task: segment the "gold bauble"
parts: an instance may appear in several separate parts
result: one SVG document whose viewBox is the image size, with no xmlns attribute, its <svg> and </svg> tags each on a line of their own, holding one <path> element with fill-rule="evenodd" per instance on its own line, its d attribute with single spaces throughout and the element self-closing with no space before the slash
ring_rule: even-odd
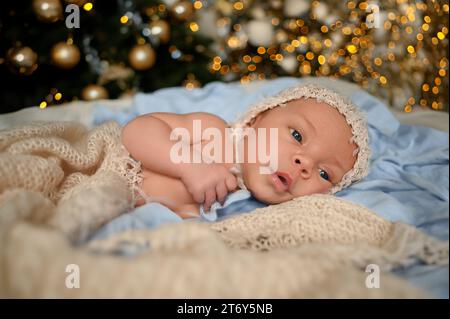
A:
<svg viewBox="0 0 450 319">
<path fill-rule="evenodd" d="M 52 47 L 51 54 L 51 59 L 54 64 L 58 67 L 64 69 L 70 69 L 74 67 L 79 63 L 80 59 L 80 52 L 77 46 L 73 44 L 69 44 L 65 42 L 59 42 Z"/>
<path fill-rule="evenodd" d="M 129 54 L 129 62 L 132 67 L 136 70 L 142 71 L 151 68 L 155 64 L 156 58 L 156 54 L 152 47 L 148 44 L 138 44 L 132 48 Z"/>
<path fill-rule="evenodd" d="M 64 1 L 68 4 L 76 4 L 77 6 L 81 6 L 85 4 L 88 1 L 86 0 L 66 0 Z"/>
<path fill-rule="evenodd" d="M 188 20 L 192 15 L 194 9 L 192 3 L 188 1 L 182 1 L 175 3 L 171 9 L 172 12 L 175 17 L 180 20 Z"/>
<path fill-rule="evenodd" d="M 91 101 L 94 100 L 104 99 L 108 99 L 108 93 L 106 89 L 102 86 L 94 84 L 91 84 L 87 86 L 82 90 L 82 96 L 83 100 Z"/>
<path fill-rule="evenodd" d="M 149 24 L 149 28 L 151 32 L 151 34 L 158 38 L 162 43 L 166 43 L 169 41 L 170 37 L 170 27 L 168 23 L 164 20 L 158 20 L 154 21 Z"/>
<path fill-rule="evenodd" d="M 38 19 L 44 22 L 50 23 L 55 22 L 63 18 L 63 9 L 60 0 L 33 0 L 32 6 L 35 13 Z"/>
<path fill-rule="evenodd" d="M 12 48 L 8 50 L 7 55 L 7 63 L 12 71 L 17 74 L 24 75 L 29 75 L 33 73 L 38 67 L 37 62 L 37 54 L 29 47 L 20 47 L 16 48 Z"/>
</svg>

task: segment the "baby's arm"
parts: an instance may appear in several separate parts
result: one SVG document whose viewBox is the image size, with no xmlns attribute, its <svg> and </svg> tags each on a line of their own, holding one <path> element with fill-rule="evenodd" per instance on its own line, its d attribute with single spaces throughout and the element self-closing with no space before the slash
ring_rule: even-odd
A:
<svg viewBox="0 0 450 319">
<path fill-rule="evenodd" d="M 156 115 L 159 113 L 153 113 L 140 116 L 127 123 L 122 131 L 122 141 L 129 153 L 147 169 L 169 176 L 177 178 L 181 178 L 181 174 L 184 164 L 176 164 L 171 161 L 170 156 L 170 150 L 177 142 L 169 139 L 172 128 L 168 123 Z M 180 118 L 179 122 L 184 122 Z"/>
<path fill-rule="evenodd" d="M 193 120 L 201 120 L 202 130 L 211 127 L 226 127 L 226 122 L 212 114 L 198 112 L 186 114 L 160 113 L 153 113 L 140 116 L 129 122 L 122 130 L 122 141 L 129 153 L 147 169 L 182 180 L 186 187 L 197 203 L 205 203 L 205 209 L 209 210 L 210 206 L 216 199 L 223 202 L 228 192 L 234 190 L 237 186 L 236 178 L 222 165 L 213 163 L 209 164 L 203 163 L 174 163 L 170 157 L 170 150 L 178 141 L 170 141 L 170 133 L 175 128 L 186 128 L 189 132 L 191 153 L 193 149 L 192 145 L 201 141 L 194 140 L 193 127 Z"/>
</svg>

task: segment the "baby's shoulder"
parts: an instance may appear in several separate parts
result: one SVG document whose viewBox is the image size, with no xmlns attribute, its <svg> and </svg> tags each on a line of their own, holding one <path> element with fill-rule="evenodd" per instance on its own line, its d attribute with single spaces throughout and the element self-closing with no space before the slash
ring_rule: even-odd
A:
<svg viewBox="0 0 450 319">
<path fill-rule="evenodd" d="M 211 127 L 224 128 L 229 127 L 229 124 L 224 120 L 220 117 L 214 114 L 206 112 L 196 112 L 192 113 L 185 114 L 185 116 L 190 120 L 200 120 L 203 127 Z"/>
<path fill-rule="evenodd" d="M 187 127 L 192 128 L 195 120 L 204 129 L 211 127 L 215 127 L 220 129 L 225 128 L 230 126 L 225 120 L 214 114 L 206 112 L 194 112 L 183 114 L 172 113 L 158 112 L 155 113 L 150 113 L 150 115 L 164 121 L 169 124 L 172 128 L 177 127 Z"/>
</svg>

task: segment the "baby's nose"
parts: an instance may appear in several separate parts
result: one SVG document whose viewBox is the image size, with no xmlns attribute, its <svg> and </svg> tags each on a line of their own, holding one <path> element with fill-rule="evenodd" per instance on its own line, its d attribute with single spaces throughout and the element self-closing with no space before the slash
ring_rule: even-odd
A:
<svg viewBox="0 0 450 319">
<path fill-rule="evenodd" d="M 296 156 L 294 156 L 294 163 L 297 171 L 299 175 L 300 175 L 304 178 L 308 178 L 311 174 L 312 168 L 312 160 L 306 157 Z"/>
</svg>

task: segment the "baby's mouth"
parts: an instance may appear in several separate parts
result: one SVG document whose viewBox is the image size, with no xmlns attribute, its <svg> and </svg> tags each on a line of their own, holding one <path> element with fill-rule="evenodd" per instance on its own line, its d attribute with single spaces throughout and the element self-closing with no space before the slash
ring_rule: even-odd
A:
<svg viewBox="0 0 450 319">
<path fill-rule="evenodd" d="M 272 180 L 277 188 L 283 191 L 289 191 L 290 186 L 292 182 L 291 178 L 290 178 L 289 174 L 282 172 L 277 172 L 271 175 L 272 179 Z"/>
</svg>

